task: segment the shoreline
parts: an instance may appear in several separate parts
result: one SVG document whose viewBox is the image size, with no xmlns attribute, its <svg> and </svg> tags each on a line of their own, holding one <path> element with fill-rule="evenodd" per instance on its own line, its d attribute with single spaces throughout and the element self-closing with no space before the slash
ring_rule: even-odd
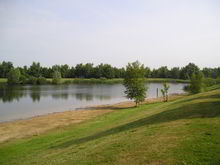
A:
<svg viewBox="0 0 220 165">
<path fill-rule="evenodd" d="M 102 78 L 62 78 L 58 84 L 53 84 L 52 82 L 52 78 L 46 78 L 46 82 L 38 84 L 37 82 L 33 83 L 22 83 L 16 85 L 54 85 L 71 84 L 114 84 L 123 83 L 123 78 L 114 78 L 110 79 Z M 146 83 L 148 82 L 151 83 L 163 83 L 165 82 L 170 83 L 189 83 L 189 80 L 178 79 L 168 78 L 144 78 Z M 5 78 L 0 78 L 0 85 L 7 85 L 7 79 Z"/>
<path fill-rule="evenodd" d="M 114 104 L 109 104 L 93 106 L 89 106 L 87 107 L 74 110 L 69 110 L 62 112 L 55 112 L 43 115 L 34 116 L 29 118 L 3 122 L 0 123 L 0 143 L 1 143 L 15 139 L 28 138 L 28 137 L 37 136 L 46 132 L 51 131 L 57 129 L 65 129 L 65 127 L 74 124 L 78 124 L 83 122 L 94 118 L 98 116 L 103 115 L 110 113 L 115 112 L 118 110 L 123 109 L 130 108 L 135 106 L 135 103 L 132 101 L 123 101 L 125 102 L 121 102 Z M 163 98 L 159 97 L 160 98 L 148 98 L 141 104 L 148 104 L 158 102 L 162 102 Z M 174 95 L 170 95 L 169 98 L 170 101 L 180 98 L 185 96 L 185 94 L 176 94 Z"/>
</svg>

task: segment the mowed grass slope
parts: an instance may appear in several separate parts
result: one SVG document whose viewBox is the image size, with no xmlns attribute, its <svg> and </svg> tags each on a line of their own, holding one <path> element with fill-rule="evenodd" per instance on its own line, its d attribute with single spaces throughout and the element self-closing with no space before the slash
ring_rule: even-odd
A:
<svg viewBox="0 0 220 165">
<path fill-rule="evenodd" d="M 49 164 L 100 164 L 113 165 L 124 164 L 128 165 L 145 164 L 150 164 L 154 165 L 163 164 L 167 165 L 178 164 L 183 165 L 187 164 L 198 165 L 207 164 L 220 165 L 220 85 L 212 87 L 208 92 L 186 97 L 166 103 L 154 103 L 146 105 L 142 105 L 137 108 L 117 109 L 113 112 L 79 124 L 66 127 L 65 129 L 61 128 L 35 137 L 11 141 L 0 144 L 0 164 L 40 164 L 44 165 Z"/>
</svg>

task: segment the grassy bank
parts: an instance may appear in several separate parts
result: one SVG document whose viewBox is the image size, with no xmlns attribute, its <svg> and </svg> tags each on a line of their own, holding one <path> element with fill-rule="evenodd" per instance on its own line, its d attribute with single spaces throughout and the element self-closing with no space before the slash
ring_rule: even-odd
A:
<svg viewBox="0 0 220 165">
<path fill-rule="evenodd" d="M 60 84 L 83 84 L 81 83 L 86 84 L 111 84 L 122 83 L 123 79 L 117 78 L 119 79 L 107 79 L 103 78 L 99 79 L 90 78 L 92 79 L 80 78 L 62 78 L 60 82 Z M 46 79 L 50 82 L 52 82 L 52 79 Z"/>
<path fill-rule="evenodd" d="M 0 83 L 5 84 L 7 83 L 7 79 L 5 78 L 0 78 Z"/>
<path fill-rule="evenodd" d="M 216 165 L 220 164 L 220 84 L 209 88 L 208 92 L 203 93 L 186 97 L 165 103 L 160 102 L 151 104 L 146 104 L 136 108 L 129 108 L 115 109 L 109 114 L 105 114 L 79 124 L 70 125 L 63 128 L 59 128 L 55 131 L 51 131 L 34 137 L 14 140 L 0 144 L 0 164 L 78 164 L 132 164 L 165 164 L 169 165 L 180 164 L 180 165 L 191 164 L 195 165 L 202 164 L 211 164 Z"/>
<path fill-rule="evenodd" d="M 108 79 L 102 78 L 98 79 L 90 78 L 92 79 L 78 78 L 62 78 L 60 82 L 60 84 L 113 84 L 122 83 L 123 81 L 124 80 L 120 78 L 112 79 Z M 188 83 L 189 81 L 190 80 L 173 79 L 156 78 L 149 78 L 144 80 L 146 80 L 146 82 L 161 82 L 159 83 L 165 82 L 182 83 Z M 6 84 L 7 83 L 7 79 L 1 78 L 0 79 L 0 83 Z M 46 83 L 50 84 L 52 83 L 52 79 L 48 78 Z"/>
<path fill-rule="evenodd" d="M 149 78 L 145 79 L 146 81 L 147 82 L 159 82 L 159 83 L 163 82 L 178 83 L 189 83 L 189 80 L 176 79 L 164 78 Z"/>
<path fill-rule="evenodd" d="M 108 84 L 123 83 L 123 79 L 119 78 L 115 79 L 92 79 L 94 78 L 89 79 L 71 78 L 66 78 L 61 80 L 61 84 L 65 84 L 66 82 L 66 84 L 71 83 L 77 84 L 77 83 L 96 84 L 94 83 L 101 84 Z M 190 82 L 188 80 L 174 79 L 155 78 L 149 78 L 144 80 L 147 82 L 165 82 L 182 83 L 186 83 Z M 53 80 L 51 79 L 47 79 L 51 82 Z"/>
</svg>

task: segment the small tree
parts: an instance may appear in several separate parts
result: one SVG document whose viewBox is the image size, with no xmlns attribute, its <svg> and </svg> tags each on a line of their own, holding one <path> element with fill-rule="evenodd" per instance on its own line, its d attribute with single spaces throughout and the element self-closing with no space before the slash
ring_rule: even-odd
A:
<svg viewBox="0 0 220 165">
<path fill-rule="evenodd" d="M 7 77 L 8 81 L 7 80 L 8 84 L 12 85 L 13 84 L 19 84 L 20 80 L 20 75 L 21 77 L 20 70 L 16 68 L 17 69 L 11 69 L 9 72 Z"/>
<path fill-rule="evenodd" d="M 52 83 L 54 84 L 58 84 L 60 82 L 61 78 L 61 73 L 58 71 L 54 71 L 53 76 Z"/>
<path fill-rule="evenodd" d="M 141 65 L 137 60 L 136 62 L 130 63 L 129 62 L 127 66 L 126 67 L 124 82 L 123 83 L 126 89 L 125 91 L 126 97 L 132 100 L 133 98 L 136 105 L 137 107 L 139 103 L 145 100 L 146 96 L 146 93 L 148 88 L 146 86 L 145 88 L 144 75 L 145 71 L 144 69 L 144 65 Z"/>
<path fill-rule="evenodd" d="M 167 102 L 168 100 L 168 91 L 170 87 L 168 87 L 170 86 L 166 83 L 163 84 L 164 89 L 161 89 L 161 92 L 163 96 L 164 102 Z"/>
<path fill-rule="evenodd" d="M 201 72 L 200 72 L 197 74 L 193 73 L 190 80 L 190 86 L 189 88 L 191 92 L 192 93 L 194 94 L 199 93 L 201 92 L 204 86 L 204 74 Z"/>
</svg>

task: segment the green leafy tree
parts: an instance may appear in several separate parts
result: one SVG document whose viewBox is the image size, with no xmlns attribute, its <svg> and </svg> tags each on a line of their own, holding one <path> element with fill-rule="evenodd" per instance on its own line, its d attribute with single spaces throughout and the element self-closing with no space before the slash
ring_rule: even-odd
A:
<svg viewBox="0 0 220 165">
<path fill-rule="evenodd" d="M 129 62 L 127 66 L 126 67 L 124 82 L 123 83 L 126 89 L 125 91 L 126 97 L 132 100 L 134 99 L 134 101 L 136 104 L 137 107 L 139 103 L 144 101 L 146 97 L 146 93 L 148 89 L 145 85 L 144 77 L 145 71 L 144 65 L 141 65 L 137 60 L 136 62 L 130 63 Z"/>
<path fill-rule="evenodd" d="M 165 88 L 161 89 L 161 92 L 163 96 L 164 102 L 167 102 L 168 100 L 168 91 L 170 87 L 169 86 L 167 83 L 164 83 L 163 86 Z"/>
<path fill-rule="evenodd" d="M 37 62 L 33 62 L 29 69 L 29 71 L 28 71 L 30 76 L 39 77 L 41 76 L 41 67 L 39 62 L 35 63 Z"/>
<path fill-rule="evenodd" d="M 8 78 L 7 76 L 8 80 L 8 84 L 12 84 L 10 85 L 15 84 L 19 84 L 20 80 L 20 75 L 21 77 L 20 71 L 17 67 L 16 69 L 11 69 L 9 73 L 8 74 Z"/>
<path fill-rule="evenodd" d="M 7 77 L 9 72 L 10 72 L 10 70 L 14 68 L 12 62 L 8 62 L 2 61 L 4 62 L 0 63 L 0 78 L 6 78 Z"/>
<path fill-rule="evenodd" d="M 191 78 L 193 73 L 198 74 L 200 71 L 199 67 L 197 66 L 193 63 L 189 63 L 189 64 L 182 68 L 180 74 L 180 78 L 183 79 L 190 79 Z"/>
<path fill-rule="evenodd" d="M 192 93 L 194 94 L 202 92 L 202 91 L 204 87 L 204 74 L 201 72 L 200 72 L 197 74 L 193 73 L 190 80 L 190 86 L 189 88 L 191 92 Z"/>
<path fill-rule="evenodd" d="M 61 75 L 63 78 L 67 78 L 68 76 L 69 67 L 66 63 L 65 65 L 61 65 L 60 69 L 61 71 Z"/>
<path fill-rule="evenodd" d="M 83 64 L 81 62 L 79 65 L 78 63 L 75 67 L 75 76 L 78 78 L 85 78 L 85 69 Z"/>
<path fill-rule="evenodd" d="M 180 78 L 180 71 L 179 67 L 174 67 L 170 70 L 170 74 L 171 78 L 178 79 Z"/>
<path fill-rule="evenodd" d="M 54 71 L 53 76 L 52 83 L 55 84 L 56 84 L 60 83 L 62 76 L 61 78 L 61 73 L 58 71 Z"/>
<path fill-rule="evenodd" d="M 145 78 L 150 78 L 151 76 L 151 71 L 149 67 L 145 67 L 145 75 L 144 73 Z"/>
<path fill-rule="evenodd" d="M 161 78 L 168 78 L 169 76 L 169 71 L 167 67 L 168 66 L 161 66 L 163 67 L 158 68 L 158 77 Z"/>
<path fill-rule="evenodd" d="M 67 77 L 70 78 L 74 78 L 75 76 L 75 68 L 74 67 L 70 67 L 72 68 L 68 69 L 68 72 Z"/>
</svg>

